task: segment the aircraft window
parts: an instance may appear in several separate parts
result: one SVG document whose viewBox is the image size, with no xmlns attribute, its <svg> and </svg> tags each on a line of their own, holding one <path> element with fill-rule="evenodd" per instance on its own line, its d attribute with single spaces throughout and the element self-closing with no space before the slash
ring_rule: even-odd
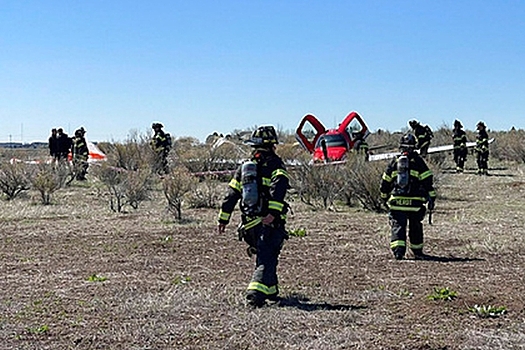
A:
<svg viewBox="0 0 525 350">
<path fill-rule="evenodd" d="M 305 136 L 308 141 L 308 142 L 313 143 L 314 140 L 317 133 L 316 129 L 313 126 L 310 122 L 306 122 L 303 126 L 301 130 L 302 134 Z"/>
<path fill-rule="evenodd" d="M 326 146 L 329 147 L 347 147 L 346 142 L 344 138 L 341 134 L 335 134 L 333 135 L 325 135 L 319 139 L 316 145 L 316 148 L 320 146 L 320 142 L 323 138 L 326 142 Z"/>
</svg>

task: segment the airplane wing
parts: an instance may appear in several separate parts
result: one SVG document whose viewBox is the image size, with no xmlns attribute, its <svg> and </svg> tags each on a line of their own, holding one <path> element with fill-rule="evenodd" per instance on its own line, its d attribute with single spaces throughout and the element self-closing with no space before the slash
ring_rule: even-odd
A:
<svg viewBox="0 0 525 350">
<path fill-rule="evenodd" d="M 435 153 L 447 151 L 451 151 L 455 148 L 454 147 L 453 145 L 445 145 L 441 146 L 431 147 L 428 149 L 428 153 Z M 476 142 L 474 141 L 472 142 L 467 142 L 466 145 L 467 148 L 471 148 L 476 146 Z M 495 140 L 496 139 L 492 138 L 488 140 L 489 144 L 494 142 Z"/>
<path fill-rule="evenodd" d="M 390 153 L 374 154 L 369 155 L 369 161 L 374 161 L 391 159 L 399 155 L 399 152 L 388 152 Z M 442 152 L 451 151 L 455 148 L 454 147 L 453 145 L 444 145 L 440 146 L 431 147 L 428 149 L 428 153 L 437 153 Z M 476 142 L 467 142 L 466 146 L 468 147 L 466 148 L 471 148 L 476 146 Z M 489 144 L 494 142 L 495 141 L 494 137 L 489 140 Z"/>
</svg>

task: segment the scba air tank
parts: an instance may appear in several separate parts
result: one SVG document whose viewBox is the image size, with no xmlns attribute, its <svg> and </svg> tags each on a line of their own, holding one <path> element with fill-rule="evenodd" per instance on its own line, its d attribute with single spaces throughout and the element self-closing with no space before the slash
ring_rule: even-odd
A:
<svg viewBox="0 0 525 350">
<path fill-rule="evenodd" d="M 403 155 L 398 158 L 397 165 L 397 185 L 398 189 L 402 192 L 408 192 L 408 188 L 410 177 L 409 162 L 409 158 L 405 155 Z"/>
<path fill-rule="evenodd" d="M 252 161 L 247 161 L 243 163 L 241 170 L 242 196 L 242 207 L 243 211 L 248 215 L 254 215 L 258 214 L 259 210 L 259 198 L 257 176 L 257 164 Z"/>
</svg>

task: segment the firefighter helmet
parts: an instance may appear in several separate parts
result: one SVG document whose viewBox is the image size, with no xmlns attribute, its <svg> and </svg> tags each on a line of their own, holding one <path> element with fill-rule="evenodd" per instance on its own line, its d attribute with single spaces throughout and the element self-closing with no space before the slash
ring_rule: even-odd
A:
<svg viewBox="0 0 525 350">
<path fill-rule="evenodd" d="M 477 126 L 478 129 L 482 129 L 486 128 L 486 126 L 484 122 L 483 121 L 479 121 L 476 126 Z"/>
<path fill-rule="evenodd" d="M 419 121 L 418 121 L 414 119 L 412 120 L 410 120 L 409 123 L 410 127 L 415 128 L 418 124 L 419 126 Z"/>
<path fill-rule="evenodd" d="M 416 139 L 414 135 L 409 133 L 410 134 L 407 134 L 403 135 L 400 141 L 400 149 L 403 151 L 407 151 L 414 150 L 416 147 L 416 143 L 417 143 Z"/>
<path fill-rule="evenodd" d="M 265 126 L 261 126 L 256 129 L 252 134 L 250 139 L 245 142 L 250 145 L 255 147 L 266 146 L 270 146 L 278 144 L 277 134 L 273 126 L 269 125 Z"/>
<path fill-rule="evenodd" d="M 454 122 L 454 127 L 458 128 L 462 128 L 463 127 L 462 123 L 458 120 L 456 119 Z"/>
<path fill-rule="evenodd" d="M 153 123 L 151 127 L 153 128 L 151 129 L 158 129 L 156 128 L 160 129 L 164 127 L 163 126 L 161 123 Z"/>
</svg>

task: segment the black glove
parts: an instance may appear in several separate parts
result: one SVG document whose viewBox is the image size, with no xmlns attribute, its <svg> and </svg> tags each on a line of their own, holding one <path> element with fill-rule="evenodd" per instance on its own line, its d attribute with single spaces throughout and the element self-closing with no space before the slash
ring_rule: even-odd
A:
<svg viewBox="0 0 525 350">
<path fill-rule="evenodd" d="M 427 209 L 430 211 L 433 211 L 435 207 L 435 200 L 433 198 L 429 198 L 427 205 Z"/>
</svg>

